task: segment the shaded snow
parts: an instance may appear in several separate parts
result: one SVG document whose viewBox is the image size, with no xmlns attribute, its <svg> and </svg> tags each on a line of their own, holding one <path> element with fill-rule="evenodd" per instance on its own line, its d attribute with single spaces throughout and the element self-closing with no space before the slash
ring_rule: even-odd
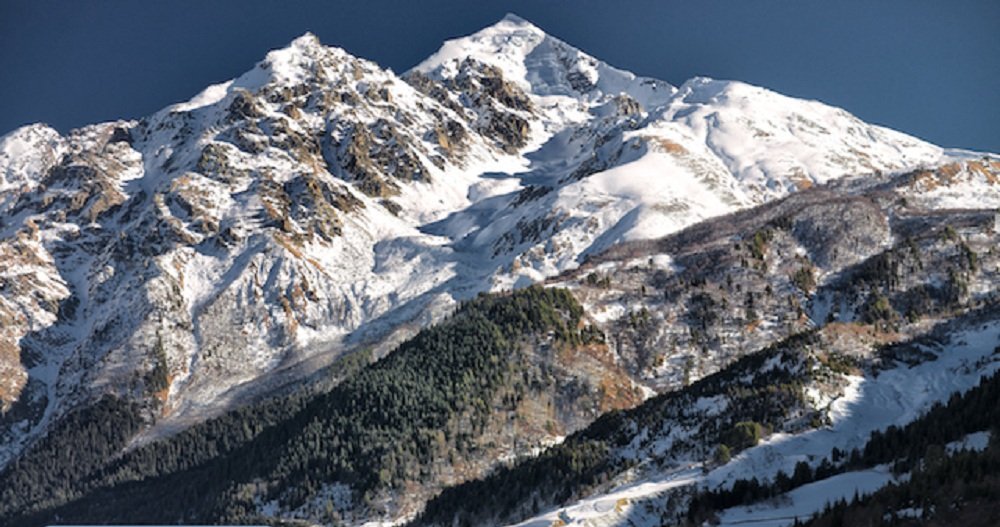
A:
<svg viewBox="0 0 1000 527">
<path fill-rule="evenodd" d="M 949 453 L 954 453 L 962 450 L 981 451 L 985 450 L 989 444 L 991 437 L 990 431 L 982 431 L 967 435 L 963 439 L 946 444 L 946 451 Z"/>
<path fill-rule="evenodd" d="M 888 466 L 881 466 L 870 470 L 843 473 L 820 481 L 804 485 L 774 499 L 772 503 L 764 503 L 728 509 L 719 514 L 719 527 L 745 525 L 757 527 L 784 527 L 793 524 L 796 519 L 804 521 L 829 504 L 842 499 L 850 501 L 855 497 L 870 494 L 894 480 Z"/>
</svg>

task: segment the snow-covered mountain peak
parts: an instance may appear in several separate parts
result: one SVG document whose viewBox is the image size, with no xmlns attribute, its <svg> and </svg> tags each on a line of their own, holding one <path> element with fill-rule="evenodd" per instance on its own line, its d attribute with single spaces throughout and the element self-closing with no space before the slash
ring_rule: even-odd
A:
<svg viewBox="0 0 1000 527">
<path fill-rule="evenodd" d="M 322 47 L 322 44 L 317 36 L 311 32 L 307 31 L 298 37 L 292 40 L 288 47 L 305 50 L 314 49 L 318 47 Z"/>
<path fill-rule="evenodd" d="M 0 137 L 0 151 L 13 155 L 12 148 L 17 148 L 19 144 L 22 145 L 26 142 L 30 142 L 35 139 L 58 136 L 58 132 L 47 125 L 42 123 L 35 123 L 20 127 Z"/>
<path fill-rule="evenodd" d="M 538 29 L 538 28 L 525 19 L 514 13 L 509 12 L 501 19 L 500 23 L 506 23 L 514 25 L 524 26 L 531 27 Z"/>
<path fill-rule="evenodd" d="M 635 98 L 644 106 L 656 105 L 665 101 L 676 89 L 669 84 L 658 80 L 638 77 L 633 73 L 615 68 L 560 40 L 547 34 L 540 28 L 513 14 L 508 14 L 497 23 L 471 35 L 447 41 L 437 52 L 418 65 L 414 69 L 435 78 L 452 78 L 457 74 L 462 62 L 470 58 L 498 68 L 506 79 L 516 83 L 529 93 L 540 97 L 563 96 L 590 102 L 625 93 Z"/>
<path fill-rule="evenodd" d="M 32 124 L 16 129 L 0 138 L 0 211 L 5 209 L 6 194 L 11 190 L 33 188 L 37 183 L 40 175 L 57 162 L 65 148 L 65 142 L 57 131 L 45 124 Z"/>
<path fill-rule="evenodd" d="M 543 40 L 548 36 L 540 28 L 513 14 L 507 14 L 502 20 L 473 34 L 446 41 L 438 51 L 413 69 L 427 73 L 469 57 L 473 57 L 484 62 L 509 62 L 510 69 L 504 69 L 504 73 L 516 73 L 516 61 L 527 55 Z M 511 79 L 523 79 L 524 75 L 510 75 Z M 483 60 L 493 57 L 494 61 Z"/>
<path fill-rule="evenodd" d="M 393 74 L 370 61 L 359 58 L 336 46 L 325 46 L 313 33 L 307 32 L 293 40 L 286 46 L 269 51 L 261 61 L 237 78 L 210 86 L 188 101 L 165 108 L 165 113 L 193 111 L 221 102 L 228 106 L 234 93 L 243 91 L 254 94 L 265 88 L 269 88 L 270 95 L 279 90 L 293 90 L 304 96 L 304 90 L 328 90 L 331 82 L 340 79 L 349 79 L 356 82 L 371 81 L 384 81 Z"/>
<path fill-rule="evenodd" d="M 258 68 L 268 72 L 272 81 L 295 82 L 300 82 L 311 74 L 315 74 L 318 68 L 332 63 L 345 62 L 364 62 L 367 69 L 382 70 L 379 66 L 354 56 L 342 48 L 323 45 L 317 36 L 308 32 L 293 40 L 286 47 L 273 50 L 266 55 L 265 60 L 258 64 Z"/>
</svg>

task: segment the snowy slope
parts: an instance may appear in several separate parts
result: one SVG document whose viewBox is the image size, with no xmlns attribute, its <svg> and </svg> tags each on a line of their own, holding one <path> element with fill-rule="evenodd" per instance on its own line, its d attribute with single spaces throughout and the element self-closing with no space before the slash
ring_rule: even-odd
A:
<svg viewBox="0 0 1000 527">
<path fill-rule="evenodd" d="M 38 176 L 48 171 L 58 160 L 65 150 L 65 142 L 55 129 L 40 124 L 20 128 L 0 138 L 0 212 L 9 209 L 11 197 L 34 188 L 38 182 Z"/>
<path fill-rule="evenodd" d="M 497 69 L 526 92 L 536 110 L 533 122 L 535 149 L 527 153 L 528 169 L 514 175 L 535 192 L 525 195 L 538 206 L 500 208 L 490 216 L 477 209 L 475 219 L 462 214 L 459 218 L 472 246 L 508 255 L 509 272 L 497 274 L 493 281 L 499 288 L 529 282 L 575 266 L 582 256 L 595 253 L 618 241 L 659 237 L 706 218 L 771 200 L 846 175 L 895 173 L 937 164 L 947 157 L 941 149 L 901 133 L 865 123 L 846 112 L 815 101 L 798 100 L 743 83 L 695 77 L 678 88 L 615 69 L 549 35 L 516 15 L 508 15 L 499 23 L 467 37 L 452 40 L 413 70 L 448 84 L 473 64 Z"/>
<path fill-rule="evenodd" d="M 721 515 L 719 525 L 724 526 L 749 525 L 756 527 L 783 527 L 794 524 L 795 520 L 804 520 L 838 500 L 850 500 L 855 496 L 862 496 L 873 493 L 885 485 L 896 481 L 887 466 L 880 466 L 873 469 L 844 473 L 796 488 L 782 497 L 779 504 L 758 505 L 729 509 Z"/>
<path fill-rule="evenodd" d="M 845 377 L 848 385 L 831 399 L 813 401 L 819 407 L 827 407 L 831 421 L 826 427 L 795 434 L 775 433 L 755 447 L 745 450 L 726 464 L 712 468 L 708 460 L 664 458 L 672 443 L 683 439 L 685 431 L 666 424 L 664 437 L 648 442 L 654 446 L 647 452 L 626 451 L 621 454 L 642 459 L 644 464 L 668 468 L 652 470 L 610 490 L 544 513 L 516 525 L 523 527 L 550 525 L 559 520 L 565 525 L 660 525 L 660 516 L 671 492 L 696 488 L 729 488 L 736 479 L 772 480 L 779 470 L 792 475 L 796 463 L 803 461 L 815 466 L 835 448 L 845 451 L 863 447 L 872 431 L 906 424 L 930 409 L 933 404 L 946 401 L 953 393 L 966 391 L 1000 368 L 1000 359 L 992 352 L 1000 340 L 1000 324 L 992 320 L 956 332 L 946 341 L 931 349 L 932 358 L 915 366 L 901 363 L 879 373 Z M 822 510 L 828 502 L 872 492 L 894 479 L 886 466 L 880 466 L 870 470 L 845 473 L 797 488 L 774 502 L 729 509 L 720 514 L 720 525 L 749 525 L 786 526 Z"/>
</svg>

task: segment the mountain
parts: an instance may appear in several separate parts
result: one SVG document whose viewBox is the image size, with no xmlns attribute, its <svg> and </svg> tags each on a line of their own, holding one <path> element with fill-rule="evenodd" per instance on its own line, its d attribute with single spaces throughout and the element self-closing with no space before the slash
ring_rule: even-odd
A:
<svg viewBox="0 0 1000 527">
<path fill-rule="evenodd" d="M 995 285 L 1000 262 L 994 209 L 928 209 L 906 198 L 931 175 L 915 171 L 887 181 L 844 180 L 802 191 L 768 204 L 703 222 L 661 239 L 621 244 L 541 286 L 480 296 L 370 365 L 365 357 L 338 365 L 346 374 L 334 387 L 289 395 L 245 407 L 162 440 L 125 448 L 142 423 L 141 408 L 119 398 L 106 398 L 67 417 L 0 476 L 4 519 L 12 525 L 41 525 L 56 521 L 227 523 L 291 522 L 356 524 L 410 520 L 416 524 L 545 524 L 574 521 L 647 525 L 671 524 L 716 515 L 738 523 L 788 510 L 787 520 L 822 509 L 824 496 L 849 498 L 855 488 L 865 493 L 895 480 L 889 465 L 914 466 L 931 447 L 978 440 L 989 432 L 996 406 L 989 378 L 999 367 L 1000 301 Z M 657 378 L 661 393 L 644 400 L 639 386 Z"/>
<path fill-rule="evenodd" d="M 43 124 L 24 127 L 0 138 L 0 379 L 0 478 L 10 483 L 3 517 L 39 513 L 101 520 L 101 503 L 132 503 L 184 482 L 201 501 L 188 512 L 135 509 L 142 521 L 316 518 L 329 506 L 350 523 L 411 517 L 440 489 L 486 476 L 497 467 L 601 422 L 602 412 L 646 407 L 715 376 L 749 375 L 739 361 L 813 329 L 840 354 L 922 336 L 930 325 L 967 315 L 995 294 L 993 210 L 1000 205 L 1000 160 L 994 155 L 948 150 L 860 120 L 842 110 L 737 82 L 695 78 L 678 87 L 609 66 L 510 14 L 494 26 L 444 44 L 438 52 L 401 76 L 305 34 L 238 77 L 140 120 L 95 124 L 62 135 Z M 318 436 L 355 449 L 387 439 L 423 447 L 394 452 L 395 465 L 338 465 L 342 450 L 303 461 Z M 421 394 L 430 415 L 404 405 L 395 424 L 375 420 L 354 429 L 350 409 L 396 404 Z M 477 294 L 523 288 L 541 282 L 566 288 L 568 297 L 538 297 L 534 287 L 497 312 Z M 772 428 L 821 410 L 801 401 L 764 424 Z M 798 350 L 786 369 L 795 374 L 818 359 L 815 350 Z M 547 325 L 536 327 L 512 313 L 540 306 Z M 451 399 L 421 391 L 413 372 L 434 380 Z M 535 505 L 514 496 L 507 519 L 520 518 Z M 421 352 L 455 354 L 452 362 L 420 364 Z M 483 344 L 488 355 L 466 358 L 462 339 Z M 441 460 L 465 460 L 462 472 L 433 469 Z M 487 364 L 499 368 L 492 380 L 470 381 Z M 826 399 L 844 397 L 842 382 L 823 387 Z M 91 446 L 76 459 L 62 454 L 72 444 Z M 379 383 L 400 380 L 400 392 L 388 396 Z M 210 470 L 223 470 L 230 480 L 204 481 Z M 481 310 L 520 322 L 483 321 Z M 430 436 L 446 424 L 458 435 Z M 458 389 L 442 379 L 459 371 Z M 799 389 L 819 381 L 799 376 Z M 173 494 L 180 505 L 193 496 Z"/>
</svg>

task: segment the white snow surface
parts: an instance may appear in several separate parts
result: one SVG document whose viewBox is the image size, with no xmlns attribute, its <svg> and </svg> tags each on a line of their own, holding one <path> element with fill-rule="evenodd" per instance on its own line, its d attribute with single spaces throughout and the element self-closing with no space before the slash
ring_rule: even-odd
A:
<svg viewBox="0 0 1000 527">
<path fill-rule="evenodd" d="M 946 447 L 947 453 L 954 453 L 962 450 L 979 451 L 985 450 L 989 444 L 991 437 L 990 431 L 980 431 L 968 435 L 960 440 L 949 443 Z"/>
<path fill-rule="evenodd" d="M 536 26 L 514 14 L 507 14 L 501 21 L 472 35 L 447 41 L 439 50 L 413 69 L 439 77 L 447 77 L 455 74 L 460 63 L 469 58 L 498 67 L 507 79 L 517 83 L 529 93 L 550 104 L 566 103 L 568 99 L 583 99 L 588 102 L 599 100 L 602 96 L 628 93 L 644 105 L 662 103 L 677 90 L 668 83 L 654 79 L 639 77 L 632 73 L 615 68 L 547 34 Z"/>
<path fill-rule="evenodd" d="M 851 472 L 836 475 L 829 478 L 804 485 L 778 497 L 772 502 L 728 509 L 719 514 L 719 527 L 745 525 L 756 527 L 783 527 L 793 524 L 796 519 L 803 521 L 833 502 L 843 499 L 849 501 L 855 496 L 863 496 L 870 494 L 889 483 L 895 481 L 887 465 L 868 470 Z"/>
<path fill-rule="evenodd" d="M 66 143 L 56 130 L 41 123 L 22 127 L 0 137 L 0 214 L 9 207 L 9 198 L 17 193 L 30 190 L 37 186 L 40 178 L 55 164 L 65 151 Z"/>
<path fill-rule="evenodd" d="M 698 481 L 701 471 L 700 467 L 695 466 L 663 474 L 659 477 L 627 484 L 609 493 L 582 500 L 574 504 L 516 524 L 516 527 L 549 527 L 559 521 L 566 525 L 607 526 L 618 525 L 620 521 L 627 518 L 636 500 L 660 494 L 675 488 L 692 485 Z"/>
</svg>

